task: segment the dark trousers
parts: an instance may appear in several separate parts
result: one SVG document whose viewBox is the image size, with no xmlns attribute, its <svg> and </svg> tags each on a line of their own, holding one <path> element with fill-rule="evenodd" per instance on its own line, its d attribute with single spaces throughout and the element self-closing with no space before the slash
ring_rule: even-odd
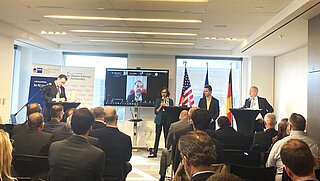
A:
<svg viewBox="0 0 320 181">
<path fill-rule="evenodd" d="M 163 127 L 164 133 L 165 143 L 167 138 L 167 137 L 170 125 L 171 124 L 164 124 L 160 125 L 156 124 L 156 132 L 154 145 L 154 149 L 153 151 L 154 155 L 157 155 L 159 143 L 160 138 L 162 130 Z"/>
</svg>

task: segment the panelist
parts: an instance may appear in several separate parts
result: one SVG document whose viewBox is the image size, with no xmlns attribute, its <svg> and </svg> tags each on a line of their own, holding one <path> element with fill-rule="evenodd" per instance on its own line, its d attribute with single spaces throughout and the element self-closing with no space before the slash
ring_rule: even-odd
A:
<svg viewBox="0 0 320 181">
<path fill-rule="evenodd" d="M 216 119 L 218 118 L 220 110 L 219 107 L 219 101 L 215 98 L 212 95 L 212 87 L 209 85 L 205 85 L 204 90 L 204 95 L 205 97 L 200 99 L 199 104 L 198 102 L 198 107 L 202 108 L 208 111 L 210 115 L 211 119 L 211 121 L 209 127 L 211 129 L 215 130 L 216 128 Z"/>
<path fill-rule="evenodd" d="M 164 109 L 162 108 L 165 106 L 173 106 L 173 101 L 170 97 L 169 99 L 170 93 L 166 87 L 163 87 L 161 90 L 161 98 L 156 99 L 155 106 L 155 113 L 156 115 L 154 121 L 156 125 L 156 134 L 155 139 L 153 152 L 147 157 L 152 158 L 157 157 L 157 153 L 159 144 L 160 137 L 161 135 L 162 129 L 163 127 L 164 133 L 164 139 L 166 142 L 169 129 L 171 122 Z"/>
<path fill-rule="evenodd" d="M 246 108 L 255 109 L 253 110 L 261 109 L 261 113 L 257 116 L 255 124 L 255 130 L 256 132 L 263 131 L 264 127 L 264 120 L 263 122 L 264 116 L 268 113 L 273 113 L 274 109 L 273 108 L 268 102 L 265 98 L 258 96 L 258 89 L 256 86 L 252 86 L 250 89 L 249 93 L 250 97 L 249 98 L 245 100 L 245 103 L 243 107 Z"/>
<path fill-rule="evenodd" d="M 49 102 L 63 102 L 67 100 L 65 92 L 65 88 L 63 86 L 67 81 L 68 79 L 66 75 L 62 74 L 61 73 L 53 83 L 49 83 L 47 86 L 43 87 L 42 92 L 42 96 L 41 96 L 45 103 L 45 106 L 43 112 L 45 119 L 45 121 L 49 121 L 50 120 L 49 113 L 50 107 L 48 103 Z"/>
<path fill-rule="evenodd" d="M 127 101 L 130 102 L 141 102 L 145 101 L 146 97 L 146 88 L 145 90 L 144 85 L 142 81 L 141 80 L 137 80 L 135 83 L 135 86 L 133 90 L 131 90 L 127 98 Z"/>
</svg>

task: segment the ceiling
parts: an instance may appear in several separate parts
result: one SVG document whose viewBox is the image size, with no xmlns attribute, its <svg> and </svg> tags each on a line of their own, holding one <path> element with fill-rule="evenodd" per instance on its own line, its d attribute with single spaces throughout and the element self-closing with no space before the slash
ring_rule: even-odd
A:
<svg viewBox="0 0 320 181">
<path fill-rule="evenodd" d="M 307 44 L 307 20 L 317 14 L 313 7 L 320 1 L 312 0 L 214 0 L 195 2 L 198 0 L 62 0 L 0 0 L 0 13 L 1 27 L 11 27 L 1 31 L 13 37 L 19 42 L 24 42 L 48 49 L 66 49 L 99 50 L 143 52 L 150 50 L 164 53 L 169 51 L 192 52 L 207 54 L 221 53 L 237 55 L 257 55 L 274 56 Z M 100 20 L 60 19 L 44 17 L 50 15 L 99 17 Z M 183 22 L 155 22 L 164 20 L 197 20 L 202 22 L 187 23 Z M 44 32 L 64 32 L 67 34 L 40 34 Z M 101 20 L 101 17 L 106 18 L 123 18 L 116 20 Z M 310 8 L 308 16 L 303 12 Z M 133 21 L 129 18 L 141 18 Z M 86 30 L 92 32 L 82 32 Z"/>
</svg>

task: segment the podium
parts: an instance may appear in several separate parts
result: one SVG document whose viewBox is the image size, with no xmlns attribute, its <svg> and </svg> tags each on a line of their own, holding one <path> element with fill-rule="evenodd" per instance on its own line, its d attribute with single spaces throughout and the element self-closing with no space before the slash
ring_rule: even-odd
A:
<svg viewBox="0 0 320 181">
<path fill-rule="evenodd" d="M 179 120 L 179 116 L 181 111 L 184 110 L 188 110 L 191 108 L 189 107 L 170 106 L 164 106 L 163 108 L 167 114 L 168 118 L 169 116 L 170 123 L 173 123 Z"/>
<path fill-rule="evenodd" d="M 76 108 L 82 103 L 78 102 L 48 102 L 47 104 L 50 108 L 54 105 L 59 104 L 63 106 L 64 110 L 64 112 L 69 109 L 72 108 Z"/>
<path fill-rule="evenodd" d="M 255 122 L 256 120 L 257 115 L 262 111 L 260 110 L 255 110 L 243 108 L 238 109 L 232 108 L 230 110 L 234 117 L 236 121 L 237 127 L 238 132 L 239 132 L 245 135 L 246 136 L 253 137 L 254 133 Z"/>
</svg>

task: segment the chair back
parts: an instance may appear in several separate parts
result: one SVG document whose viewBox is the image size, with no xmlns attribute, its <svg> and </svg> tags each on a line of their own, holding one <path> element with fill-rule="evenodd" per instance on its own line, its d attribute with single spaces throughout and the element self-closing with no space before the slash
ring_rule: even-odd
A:
<svg viewBox="0 0 320 181">
<path fill-rule="evenodd" d="M 103 175 L 104 180 L 107 181 L 120 181 L 124 180 L 123 172 L 124 168 L 124 163 L 121 161 L 110 159 L 106 159 L 105 162 L 105 167 Z"/>
<path fill-rule="evenodd" d="M 293 180 L 289 177 L 284 168 L 283 167 L 282 181 L 291 181 Z M 316 179 L 318 179 L 319 181 L 320 177 L 320 169 L 316 169 L 315 172 Z"/>
<path fill-rule="evenodd" d="M 231 164 L 230 167 L 230 173 L 234 174 L 242 178 L 243 179 L 251 181 L 274 181 L 275 177 L 276 171 L 275 167 L 269 167 L 265 168 L 259 167 L 250 167 L 238 165 Z"/>
<path fill-rule="evenodd" d="M 13 172 L 16 177 L 29 177 L 33 180 L 39 180 L 39 178 L 46 178 L 49 171 L 48 158 L 47 156 L 39 156 L 29 155 L 17 154 L 13 154 L 13 158 L 12 163 L 14 171 L 15 172 Z"/>
<path fill-rule="evenodd" d="M 235 164 L 239 165 L 256 167 L 261 166 L 261 154 L 260 152 L 256 152 L 244 150 L 230 150 L 224 149 L 223 152 L 224 159 L 224 163 L 229 164 Z"/>
</svg>

